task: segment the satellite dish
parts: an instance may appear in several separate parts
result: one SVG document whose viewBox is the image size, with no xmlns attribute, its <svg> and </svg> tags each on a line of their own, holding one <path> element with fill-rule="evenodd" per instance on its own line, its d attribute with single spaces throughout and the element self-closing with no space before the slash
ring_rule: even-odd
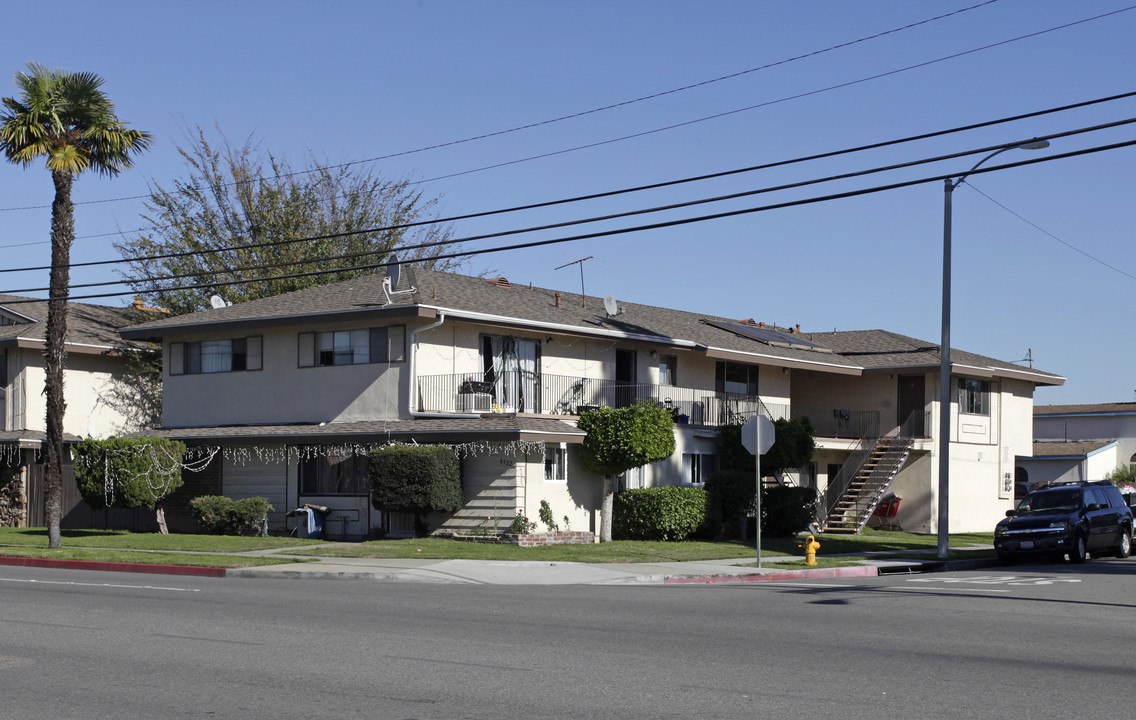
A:
<svg viewBox="0 0 1136 720">
<path fill-rule="evenodd" d="M 210 304 L 213 309 L 220 309 L 225 307 L 228 305 L 222 297 L 215 294 L 210 297 Z"/>
<path fill-rule="evenodd" d="M 397 290 L 400 277 L 400 265 L 396 254 L 391 254 L 389 257 L 389 264 L 387 267 L 387 277 L 390 281 L 390 286 L 392 290 Z"/>
<path fill-rule="evenodd" d="M 417 289 L 413 287 L 407 290 L 398 291 L 396 290 L 400 277 L 400 265 L 397 256 L 393 254 L 389 256 L 386 276 L 383 280 L 382 285 L 384 293 L 386 297 L 387 305 L 392 303 L 391 295 L 413 293 Z"/>
<path fill-rule="evenodd" d="M 622 313 L 622 309 L 618 305 L 615 299 L 612 295 L 606 295 L 603 300 L 605 311 L 609 317 L 613 317 Z"/>
</svg>

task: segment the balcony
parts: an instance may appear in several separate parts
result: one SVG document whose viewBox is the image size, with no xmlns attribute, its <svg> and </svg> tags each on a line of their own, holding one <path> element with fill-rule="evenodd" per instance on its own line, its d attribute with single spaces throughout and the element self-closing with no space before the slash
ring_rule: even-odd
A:
<svg viewBox="0 0 1136 720">
<path fill-rule="evenodd" d="M 495 377 L 492 373 L 469 373 L 417 377 L 417 405 L 421 411 L 433 413 L 523 413 L 553 415 L 577 415 L 584 411 L 601 407 L 622 408 L 641 401 L 655 402 L 673 411 L 678 423 L 712 426 L 743 423 L 746 419 L 762 410 L 772 418 L 789 417 L 789 406 L 763 403 L 755 396 L 684 387 L 625 382 L 607 379 L 574 377 L 513 371 L 500 373 Z"/>
</svg>

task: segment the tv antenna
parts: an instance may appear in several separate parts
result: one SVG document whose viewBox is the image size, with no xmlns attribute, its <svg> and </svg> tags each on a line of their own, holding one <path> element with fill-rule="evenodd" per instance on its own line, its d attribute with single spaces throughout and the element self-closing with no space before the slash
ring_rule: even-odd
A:
<svg viewBox="0 0 1136 720">
<path fill-rule="evenodd" d="M 1030 368 L 1033 368 L 1032 348 L 1028 348 L 1027 351 L 1026 357 L 1014 362 L 1018 363 L 1027 362 Z"/>
<path fill-rule="evenodd" d="M 593 259 L 594 256 L 589 256 L 565 264 L 555 268 L 557 270 L 576 264 L 580 265 L 581 294 L 582 306 L 586 307 L 586 295 L 584 287 L 584 280 L 583 263 L 588 260 Z"/>
<path fill-rule="evenodd" d="M 416 291 L 416 287 L 412 287 L 406 290 L 396 290 L 400 279 L 401 269 L 397 256 L 392 253 L 389 258 L 386 275 L 382 284 L 383 290 L 386 297 L 386 306 L 393 302 L 391 295 L 412 293 Z"/>
</svg>

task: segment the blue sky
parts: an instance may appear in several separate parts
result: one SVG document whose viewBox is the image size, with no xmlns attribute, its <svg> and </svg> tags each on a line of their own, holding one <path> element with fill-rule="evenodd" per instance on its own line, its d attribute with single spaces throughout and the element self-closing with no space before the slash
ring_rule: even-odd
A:
<svg viewBox="0 0 1136 720">
<path fill-rule="evenodd" d="M 933 2 L 643 2 L 348 1 L 144 3 L 55 2 L 54 21 L 22 25 L 0 48 L 0 97 L 16 93 L 11 77 L 29 62 L 101 75 L 122 119 L 155 135 L 155 147 L 118 179 L 83 176 L 76 185 L 76 262 L 115 258 L 114 233 L 140 228 L 141 199 L 151 182 L 168 183 L 186 173 L 175 149 L 187 127 L 219 128 L 234 141 L 251 137 L 300 166 L 309 150 L 331 164 L 391 156 L 365 166 L 388 178 L 411 178 L 448 216 L 601 192 L 775 162 L 926 133 L 1136 91 L 1136 6 L 1132 1 L 960 0 Z M 940 179 L 892 191 L 672 227 L 473 258 L 468 271 L 579 292 L 579 265 L 555 269 L 583 257 L 587 294 L 825 331 L 880 328 L 939 342 L 944 183 Z M 1132 171 L 1136 148 L 1122 148 L 973 176 L 955 192 L 952 346 L 1010 361 L 1032 357 L 1035 367 L 1068 377 L 1065 387 L 1039 390 L 1039 404 L 1136 400 L 1136 330 L 1127 314 L 1136 288 Z M 1125 99 L 1029 120 L 861 153 L 629 195 L 454 224 L 456 237 L 516 229 L 741 192 L 982 148 L 1136 117 L 1136 99 Z M 0 269 L 47 264 L 51 183 L 45 170 L 0 164 Z M 966 171 L 981 155 L 848 180 L 513 239 L 537 240 L 760 206 Z M 1055 140 L 1048 150 L 1004 152 L 990 166 L 1133 140 L 1136 125 Z M 0 273 L 0 292 L 47 285 L 47 272 Z M 95 282 L 116 277 L 105 267 L 74 271 L 73 282 Z"/>
</svg>

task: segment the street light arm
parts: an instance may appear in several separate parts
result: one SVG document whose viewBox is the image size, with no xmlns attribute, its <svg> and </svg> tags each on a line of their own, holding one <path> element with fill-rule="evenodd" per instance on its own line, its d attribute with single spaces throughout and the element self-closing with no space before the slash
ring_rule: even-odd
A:
<svg viewBox="0 0 1136 720">
<path fill-rule="evenodd" d="M 986 156 L 980 160 L 966 172 L 953 181 L 948 180 L 949 190 L 953 190 L 981 165 L 1001 153 L 1015 149 L 1042 149 L 1049 146 L 1048 140 L 1040 139 L 1035 139 L 1026 142 L 1001 148 Z"/>
</svg>

